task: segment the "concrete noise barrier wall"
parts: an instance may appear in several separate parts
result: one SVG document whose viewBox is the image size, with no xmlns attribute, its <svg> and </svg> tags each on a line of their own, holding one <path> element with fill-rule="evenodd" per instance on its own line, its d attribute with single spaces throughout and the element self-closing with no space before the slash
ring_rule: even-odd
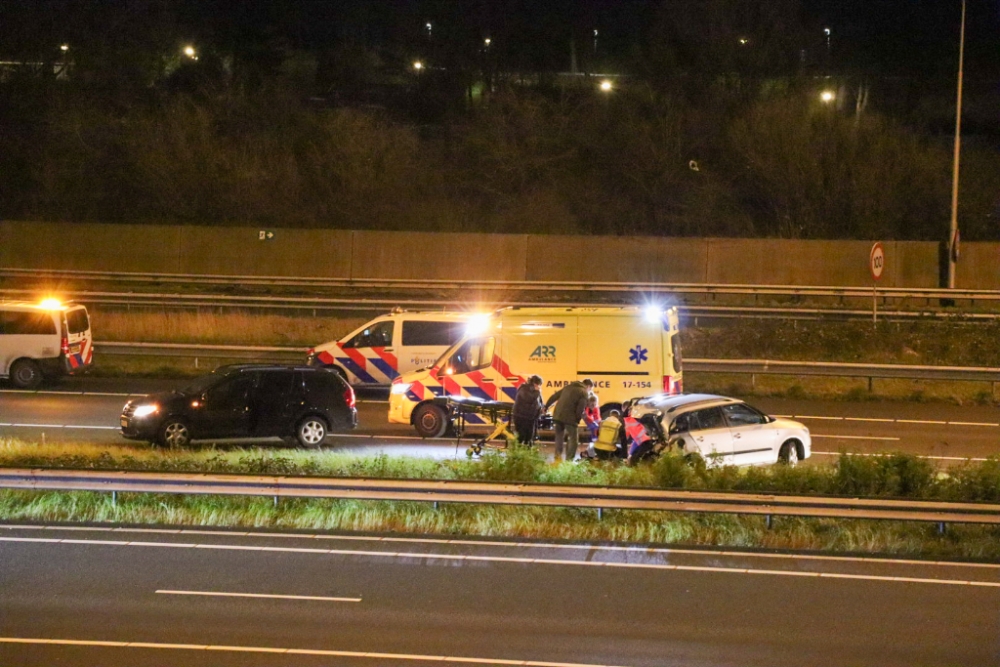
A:
<svg viewBox="0 0 1000 667">
<path fill-rule="evenodd" d="M 0 221 L 0 268 L 22 268 L 196 274 L 323 277 L 347 279 L 416 279 L 530 281 L 588 281 L 858 286 L 872 284 L 868 266 L 871 241 L 516 235 L 462 233 L 399 232 L 239 227 L 28 222 Z M 940 278 L 939 244 L 932 242 L 885 242 L 886 263 L 880 287 L 938 287 Z M 964 243 L 961 248 L 956 286 L 967 289 L 1000 289 L 1000 243 Z"/>
</svg>

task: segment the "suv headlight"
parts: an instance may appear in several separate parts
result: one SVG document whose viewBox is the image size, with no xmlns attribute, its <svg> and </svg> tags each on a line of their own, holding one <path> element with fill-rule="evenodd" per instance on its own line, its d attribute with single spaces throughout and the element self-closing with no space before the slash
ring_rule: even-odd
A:
<svg viewBox="0 0 1000 667">
<path fill-rule="evenodd" d="M 137 418 L 141 418 L 157 412 L 159 408 L 159 406 L 155 404 L 144 404 L 136 407 L 133 412 L 133 416 Z"/>
</svg>

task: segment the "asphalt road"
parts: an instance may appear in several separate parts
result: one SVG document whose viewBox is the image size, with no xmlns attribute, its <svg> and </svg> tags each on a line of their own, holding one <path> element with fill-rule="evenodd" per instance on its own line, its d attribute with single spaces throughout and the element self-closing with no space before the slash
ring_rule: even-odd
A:
<svg viewBox="0 0 1000 667">
<path fill-rule="evenodd" d="M 1000 565 L 914 562 L 872 559 L 585 545 L 434 540 L 414 538 L 101 528 L 0 526 L 0 665 L 367 665 L 508 664 L 570 667 L 600 665 L 712 667 L 723 666 L 953 665 L 994 667 L 1000 659 Z"/>
<path fill-rule="evenodd" d="M 967 458 L 981 458 L 1000 453 L 1000 411 L 993 407 L 891 402 L 863 402 L 813 401 L 763 398 L 750 401 L 771 414 L 794 417 L 808 425 L 812 433 L 815 461 L 827 460 L 841 452 L 874 453 L 889 451 L 905 451 L 946 463 Z M 79 441 L 126 444 L 117 430 L 118 416 L 127 396 L 178 386 L 183 380 L 127 380 L 73 377 L 54 389 L 35 392 L 0 389 L 0 434 L 50 441 Z M 359 395 L 359 428 L 349 433 L 331 435 L 326 446 L 358 454 L 390 453 L 441 458 L 463 456 L 468 440 L 457 443 L 454 439 L 420 440 L 408 426 L 387 424 L 385 394 L 370 392 Z M 273 446 L 285 446 L 275 439 Z"/>
</svg>

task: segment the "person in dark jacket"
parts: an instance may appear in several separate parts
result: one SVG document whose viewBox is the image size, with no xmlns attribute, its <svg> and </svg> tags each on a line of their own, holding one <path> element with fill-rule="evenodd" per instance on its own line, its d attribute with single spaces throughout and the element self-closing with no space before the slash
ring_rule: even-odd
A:
<svg viewBox="0 0 1000 667">
<path fill-rule="evenodd" d="M 578 425 L 584 414 L 593 385 L 592 379 L 585 379 L 581 381 L 575 381 L 566 385 L 552 395 L 545 404 L 546 411 L 554 403 L 553 420 L 555 447 L 555 462 L 562 461 L 565 446 L 565 452 L 567 460 L 573 460 L 576 454 L 578 443 Z"/>
<path fill-rule="evenodd" d="M 520 443 L 526 445 L 533 443 L 536 435 L 537 420 L 544 408 L 544 404 L 541 395 L 542 378 L 537 375 L 532 375 L 523 383 L 519 386 L 515 398 L 512 413 L 512 418 L 514 429 Z"/>
</svg>

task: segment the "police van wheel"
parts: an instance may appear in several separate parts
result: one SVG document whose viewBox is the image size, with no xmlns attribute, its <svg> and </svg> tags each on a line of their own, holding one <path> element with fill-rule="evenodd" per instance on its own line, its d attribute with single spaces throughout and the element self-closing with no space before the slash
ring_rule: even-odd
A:
<svg viewBox="0 0 1000 667">
<path fill-rule="evenodd" d="M 25 389 L 34 389 L 41 385 L 42 381 L 42 373 L 37 363 L 30 359 L 19 359 L 11 366 L 10 373 L 10 380 L 14 387 Z"/>
<path fill-rule="evenodd" d="M 419 407 L 414 413 L 413 422 L 415 429 L 420 436 L 426 438 L 434 438 L 441 437 L 446 431 L 448 427 L 448 421 L 446 413 L 440 406 L 428 404 Z"/>
</svg>

